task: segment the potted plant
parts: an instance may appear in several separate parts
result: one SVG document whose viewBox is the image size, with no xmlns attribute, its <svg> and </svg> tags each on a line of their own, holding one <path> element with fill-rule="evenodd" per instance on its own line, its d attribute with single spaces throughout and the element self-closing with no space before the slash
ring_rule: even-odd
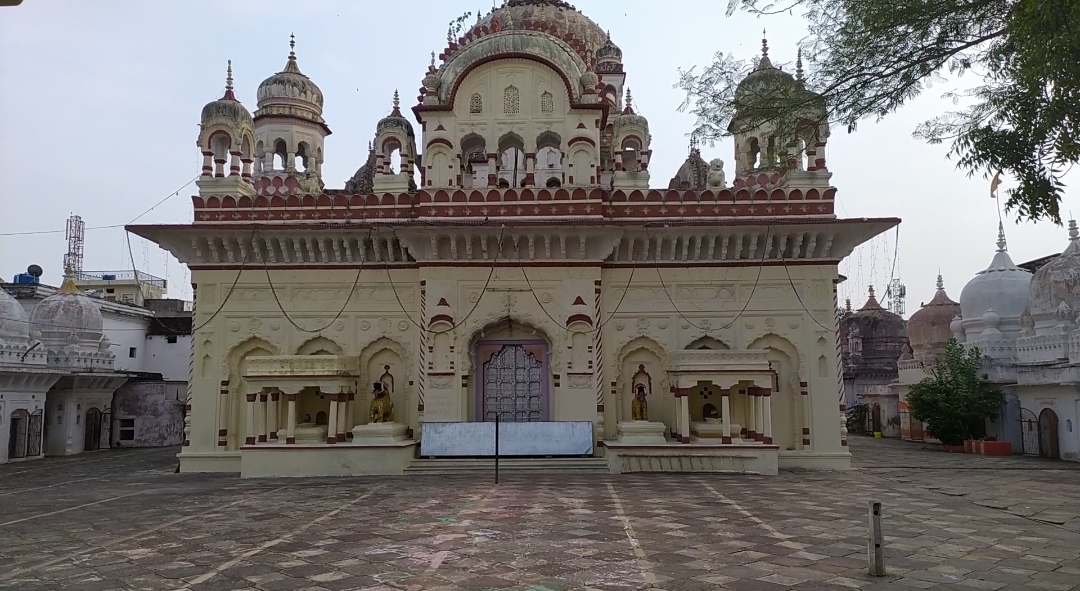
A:
<svg viewBox="0 0 1080 591">
<path fill-rule="evenodd" d="M 926 431 L 939 440 L 947 450 L 963 452 L 969 449 L 975 451 L 977 445 L 974 440 L 982 436 L 986 420 L 994 415 L 1000 407 L 1002 399 L 1000 389 L 981 383 L 978 372 L 980 355 L 979 349 L 974 347 L 967 350 L 954 339 L 950 339 L 943 355 L 938 358 L 928 372 L 928 377 L 913 386 L 907 397 L 907 402 L 914 418 L 924 423 Z"/>
</svg>

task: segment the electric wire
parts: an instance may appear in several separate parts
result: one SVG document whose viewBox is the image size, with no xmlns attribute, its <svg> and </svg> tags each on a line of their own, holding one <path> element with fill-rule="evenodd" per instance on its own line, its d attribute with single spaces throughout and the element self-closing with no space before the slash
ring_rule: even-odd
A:
<svg viewBox="0 0 1080 591">
<path fill-rule="evenodd" d="M 836 332 L 835 328 L 827 326 L 816 319 L 816 318 L 806 305 L 797 290 L 792 278 L 785 258 L 781 251 L 780 256 L 790 286 L 797 300 L 804 311 L 811 320 L 820 327 L 830 333 L 834 333 Z"/>
<path fill-rule="evenodd" d="M 466 315 L 458 322 L 443 330 L 432 330 L 417 323 L 404 306 L 392 278 L 392 274 L 389 265 L 385 265 L 388 281 L 399 307 L 409 322 L 423 332 L 435 335 L 448 333 L 463 325 L 475 312 L 487 291 L 496 269 L 498 261 L 503 249 L 503 239 L 506 226 L 502 224 L 500 228 L 496 253 L 483 287 L 476 301 Z M 376 227 L 376 235 L 379 236 L 379 232 Z"/>
<path fill-rule="evenodd" d="M 346 299 L 342 306 L 330 321 L 325 325 L 318 329 L 307 329 L 296 322 L 285 309 L 277 294 L 276 289 L 271 278 L 270 271 L 265 259 L 263 259 L 263 267 L 272 296 L 282 314 L 291 325 L 302 332 L 314 334 L 320 333 L 329 328 L 340 318 L 347 308 L 354 294 L 364 267 L 365 257 L 361 255 L 361 261 Z M 368 233 L 361 244 L 366 251 L 366 242 L 370 239 L 371 233 L 370 227 Z"/>
<path fill-rule="evenodd" d="M 759 262 L 758 271 L 750 293 L 743 307 L 735 317 L 728 323 L 715 329 L 711 328 L 706 328 L 698 325 L 687 317 L 678 307 L 670 293 L 660 271 L 659 262 L 655 255 L 651 255 L 660 282 L 664 292 L 672 307 L 682 320 L 701 331 L 708 332 L 724 330 L 733 325 L 745 312 L 754 295 L 759 284 L 765 260 L 768 250 L 763 247 L 761 258 Z M 767 245 L 771 230 L 772 224 L 769 224 L 766 229 L 765 242 Z M 651 245 L 651 238 L 648 229 L 648 223 L 645 227 L 647 241 L 646 244 Z"/>
</svg>

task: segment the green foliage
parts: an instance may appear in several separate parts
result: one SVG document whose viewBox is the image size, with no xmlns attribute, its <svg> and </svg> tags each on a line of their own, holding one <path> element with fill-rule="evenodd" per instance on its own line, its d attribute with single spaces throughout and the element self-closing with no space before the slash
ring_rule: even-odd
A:
<svg viewBox="0 0 1080 591">
<path fill-rule="evenodd" d="M 475 14 L 470 11 L 467 11 L 449 23 L 448 37 L 455 39 L 459 38 L 466 29 L 470 18 Z"/>
<path fill-rule="evenodd" d="M 1002 392 L 997 388 L 983 384 L 979 379 L 979 360 L 981 355 L 977 347 L 965 350 L 955 339 L 950 339 L 943 354 L 929 371 L 929 376 L 913 386 L 907 396 L 907 402 L 915 419 L 923 422 L 927 432 L 947 445 L 962 445 L 964 440 L 979 438 L 984 435 L 985 421 L 998 413 L 1002 403 Z"/>
<path fill-rule="evenodd" d="M 739 9 L 762 15 L 799 11 L 807 20 L 810 34 L 800 47 L 811 68 L 804 85 L 824 102 L 826 120 L 852 132 L 863 119 L 882 119 L 944 79 L 942 74 L 973 78 L 969 90 L 945 93 L 955 107 L 920 125 L 914 135 L 931 143 L 950 143 L 949 156 L 969 175 L 988 176 L 1001 169 L 1019 183 L 1009 191 L 1006 208 L 1029 220 L 1049 219 L 1060 224 L 1059 206 L 1063 189 L 1062 177 L 1080 156 L 1080 1 L 1067 0 L 788 0 L 786 5 L 765 4 L 768 0 L 729 0 L 729 14 Z M 785 84 L 761 89 L 751 98 L 737 96 L 736 89 L 753 65 L 720 53 L 704 70 L 681 70 L 678 86 L 688 97 L 683 107 L 698 116 L 697 135 L 706 140 L 715 140 L 742 126 L 736 112 L 756 126 L 768 123 L 782 131 L 795 129 L 814 103 L 810 94 Z"/>
<path fill-rule="evenodd" d="M 849 432 L 857 434 L 866 434 L 867 430 L 867 422 L 870 410 L 868 404 L 858 404 L 848 409 L 846 415 L 846 425 Z"/>
</svg>

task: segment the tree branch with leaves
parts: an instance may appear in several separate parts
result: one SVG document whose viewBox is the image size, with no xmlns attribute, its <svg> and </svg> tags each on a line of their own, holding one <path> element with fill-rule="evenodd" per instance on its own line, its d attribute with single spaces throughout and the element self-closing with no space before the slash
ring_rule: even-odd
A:
<svg viewBox="0 0 1080 591">
<path fill-rule="evenodd" d="M 861 121 L 883 119 L 949 76 L 975 80 L 969 89 L 944 93 L 954 107 L 918 126 L 913 135 L 932 144 L 949 143 L 949 156 L 966 174 L 988 177 L 1000 170 L 1012 176 L 1019 184 L 1008 191 L 1007 210 L 1014 210 L 1020 219 L 1061 221 L 1059 207 L 1064 187 L 1062 178 L 1080 157 L 1080 3 L 1073 0 L 921 0 L 913 3 L 888 0 L 792 0 L 780 6 L 755 0 L 729 0 L 729 15 L 740 9 L 761 16 L 799 12 L 809 24 L 809 36 L 799 45 L 811 68 L 803 84 L 824 102 L 827 122 L 853 133 Z M 707 68 L 682 70 L 676 87 L 687 93 L 682 108 L 698 116 L 696 136 L 710 141 L 731 134 L 737 112 L 757 125 L 792 126 L 812 100 L 804 93 L 769 92 L 753 101 L 739 101 L 735 91 L 753 66 L 719 52 Z"/>
<path fill-rule="evenodd" d="M 981 353 L 977 347 L 966 349 L 954 339 L 949 340 L 942 356 L 938 358 L 928 372 L 929 376 L 913 386 L 906 397 L 913 418 L 924 423 L 925 430 L 946 445 L 962 445 L 964 440 L 982 438 L 985 434 L 985 421 L 1000 412 L 1003 401 L 1001 389 L 980 382 L 979 373 Z"/>
</svg>

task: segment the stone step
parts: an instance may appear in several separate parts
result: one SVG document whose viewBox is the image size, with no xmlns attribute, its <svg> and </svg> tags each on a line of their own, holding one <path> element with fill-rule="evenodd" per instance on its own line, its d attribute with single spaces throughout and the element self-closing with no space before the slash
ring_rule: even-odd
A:
<svg viewBox="0 0 1080 591">
<path fill-rule="evenodd" d="M 610 472 L 606 458 L 499 458 L 499 473 L 585 473 L 606 474 Z M 424 458 L 414 460 L 405 470 L 405 474 L 456 474 L 493 473 L 495 466 L 494 459 L 484 458 L 440 458 L 436 459 Z"/>
</svg>

